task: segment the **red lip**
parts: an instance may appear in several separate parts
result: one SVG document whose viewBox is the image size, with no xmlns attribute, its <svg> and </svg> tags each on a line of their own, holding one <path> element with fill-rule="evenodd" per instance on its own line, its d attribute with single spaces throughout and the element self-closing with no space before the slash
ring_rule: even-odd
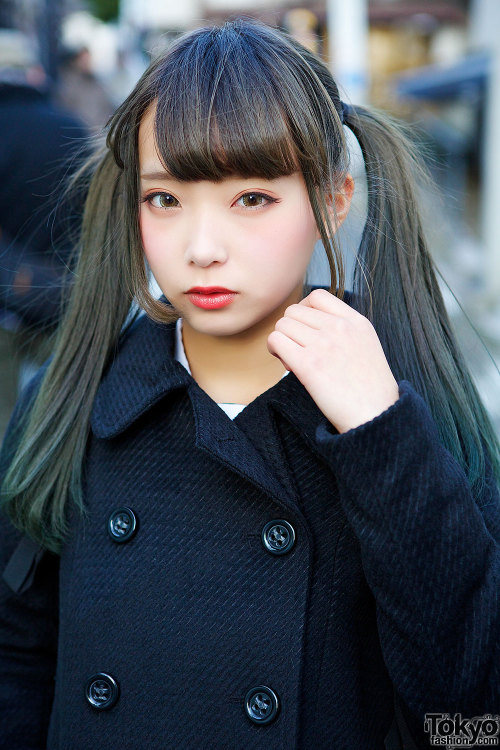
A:
<svg viewBox="0 0 500 750">
<path fill-rule="evenodd" d="M 186 293 L 198 293 L 203 294 L 224 293 L 235 293 L 234 291 L 223 287 L 215 286 L 211 286 L 209 287 L 193 287 L 189 289 Z"/>
</svg>

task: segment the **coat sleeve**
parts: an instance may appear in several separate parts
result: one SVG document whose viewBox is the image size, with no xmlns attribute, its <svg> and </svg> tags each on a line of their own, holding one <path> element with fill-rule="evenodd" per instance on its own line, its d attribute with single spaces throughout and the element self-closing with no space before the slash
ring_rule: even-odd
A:
<svg viewBox="0 0 500 750">
<path fill-rule="evenodd" d="M 394 405 L 373 420 L 343 434 L 338 434 L 329 422 L 319 424 L 316 433 L 317 445 L 336 475 L 342 505 L 359 541 L 365 575 L 376 600 L 378 629 L 384 659 L 396 691 L 422 729 L 425 712 L 458 712 L 470 718 L 500 711 L 500 503 L 498 490 L 489 467 L 480 499 L 474 499 L 463 469 L 441 443 L 435 423 L 425 402 L 405 380 L 399 384 L 400 398 Z"/>
<path fill-rule="evenodd" d="M 45 750 L 53 696 L 57 646 L 58 598 L 58 557 L 40 547 L 16 529 L 4 511 L 0 509 L 0 750 L 19 748 L 23 750 Z M 40 377 L 35 376 L 35 380 L 20 399 L 12 416 L 0 453 L 0 486 L 18 441 L 20 417 L 28 407 Z"/>
</svg>

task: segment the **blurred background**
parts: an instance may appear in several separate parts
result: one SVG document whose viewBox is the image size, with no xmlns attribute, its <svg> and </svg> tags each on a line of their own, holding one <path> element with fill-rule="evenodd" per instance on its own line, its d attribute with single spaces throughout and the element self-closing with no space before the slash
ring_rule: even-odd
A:
<svg viewBox="0 0 500 750">
<path fill-rule="evenodd" d="M 327 62 L 340 86 L 344 101 L 377 106 L 405 120 L 417 139 L 437 187 L 435 191 L 422 193 L 432 252 L 441 276 L 441 288 L 458 338 L 486 406 L 500 434 L 500 210 L 500 139 L 494 137 L 500 118 L 500 1 L 496 0 L 328 0 L 317 2 L 277 0 L 56 0 L 0 0 L 0 82 L 38 89 L 57 111 L 73 118 L 64 133 L 74 132 L 81 147 L 88 135 L 99 134 L 115 107 L 126 97 L 151 59 L 180 33 L 212 21 L 219 22 L 238 15 L 256 18 L 290 32 Z M 350 221 L 341 237 L 348 268 L 352 268 L 352 258 L 362 227 L 365 201 L 362 166 L 355 139 L 351 138 L 352 170 L 357 181 L 356 198 Z M 17 349 L 24 325 L 22 309 L 10 313 L 4 300 L 0 322 Z M 37 350 L 22 355 L 20 369 L 13 372 L 13 380 L 27 378 L 41 356 Z M 311 283 L 329 283 L 319 247 L 311 271 Z M 11 282 L 26 296 L 31 277 L 20 266 Z M 36 118 L 32 138 L 24 145 L 28 160 L 37 151 Z M 40 323 L 40 331 L 50 330 L 51 320 Z M 0 349 L 3 370 L 9 350 Z M 10 230 L 9 245 L 16 241 L 16 232 Z M 43 265 L 54 248 L 44 250 Z M 64 266 L 65 251 L 55 253 Z M 6 220 L 0 213 L 0 230 L 4 230 Z M 4 290 L 8 282 L 0 278 Z"/>
</svg>

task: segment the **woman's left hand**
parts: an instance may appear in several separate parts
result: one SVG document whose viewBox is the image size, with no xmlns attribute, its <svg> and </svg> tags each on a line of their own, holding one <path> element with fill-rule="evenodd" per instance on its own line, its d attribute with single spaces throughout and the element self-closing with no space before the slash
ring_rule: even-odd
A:
<svg viewBox="0 0 500 750">
<path fill-rule="evenodd" d="M 285 309 L 284 316 L 277 321 L 275 329 L 268 337 L 268 351 L 280 359 L 286 368 L 292 371 L 304 386 L 327 419 L 342 433 L 371 420 L 395 403 L 399 397 L 398 385 L 391 371 L 375 329 L 368 319 L 324 289 L 316 289 L 300 302 Z"/>
</svg>

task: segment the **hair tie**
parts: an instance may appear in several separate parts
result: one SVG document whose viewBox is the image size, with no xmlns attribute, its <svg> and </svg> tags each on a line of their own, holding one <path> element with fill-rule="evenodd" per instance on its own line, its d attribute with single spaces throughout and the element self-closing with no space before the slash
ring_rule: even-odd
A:
<svg viewBox="0 0 500 750">
<path fill-rule="evenodd" d="M 340 102 L 341 106 L 340 119 L 343 125 L 344 124 L 345 124 L 347 118 L 355 113 L 354 108 L 350 105 L 342 101 Z"/>
</svg>

